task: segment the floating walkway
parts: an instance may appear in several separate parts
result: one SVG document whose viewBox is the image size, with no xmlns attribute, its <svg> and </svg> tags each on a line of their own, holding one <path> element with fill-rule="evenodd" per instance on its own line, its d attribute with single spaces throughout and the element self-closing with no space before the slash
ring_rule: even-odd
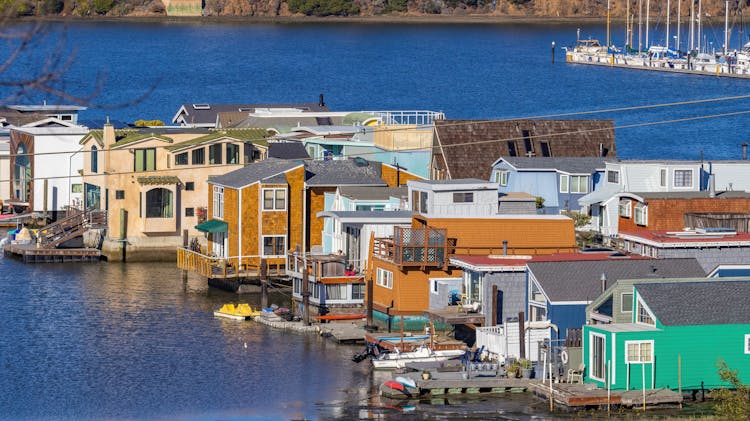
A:
<svg viewBox="0 0 750 421">
<path fill-rule="evenodd" d="M 552 396 L 556 405 L 561 405 L 573 409 L 590 408 L 594 407 L 605 408 L 609 405 L 637 409 L 644 409 L 644 391 L 640 390 L 620 391 L 611 391 L 609 397 L 606 389 L 601 389 L 589 384 L 576 384 L 561 383 L 552 385 Z M 679 407 L 683 400 L 682 395 L 667 389 L 645 390 L 645 408 L 666 407 Z M 550 399 L 550 390 L 549 383 L 532 382 L 529 387 L 534 394 L 546 400 Z"/>
<path fill-rule="evenodd" d="M 25 263 L 46 263 L 79 262 L 92 262 L 101 260 L 101 254 L 100 250 L 93 248 L 72 248 L 68 249 L 46 248 L 40 248 L 35 244 L 9 244 L 4 246 L 3 251 L 5 256 L 21 259 Z"/>
</svg>

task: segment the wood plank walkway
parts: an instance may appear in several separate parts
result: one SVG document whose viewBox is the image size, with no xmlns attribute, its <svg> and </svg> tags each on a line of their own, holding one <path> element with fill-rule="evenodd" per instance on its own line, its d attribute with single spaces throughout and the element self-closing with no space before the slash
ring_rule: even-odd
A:
<svg viewBox="0 0 750 421">
<path fill-rule="evenodd" d="M 100 250 L 93 248 L 48 249 L 42 248 L 37 248 L 36 243 L 32 244 L 9 244 L 4 247 L 3 251 L 5 256 L 17 258 L 21 259 L 25 263 L 48 263 L 71 262 L 85 262 L 98 261 L 102 258 Z"/>
<path fill-rule="evenodd" d="M 608 401 L 607 390 L 599 388 L 591 384 L 573 384 L 561 383 L 552 385 L 552 395 L 556 404 L 572 408 L 597 407 L 606 407 L 608 403 L 612 405 L 638 409 L 643 407 L 643 391 L 639 390 L 621 391 L 622 390 L 611 391 Z M 667 406 L 679 406 L 682 402 L 682 396 L 677 393 L 667 389 L 645 390 L 646 407 Z M 549 385 L 536 381 L 531 383 L 529 389 L 539 397 L 548 400 L 550 395 Z"/>
</svg>

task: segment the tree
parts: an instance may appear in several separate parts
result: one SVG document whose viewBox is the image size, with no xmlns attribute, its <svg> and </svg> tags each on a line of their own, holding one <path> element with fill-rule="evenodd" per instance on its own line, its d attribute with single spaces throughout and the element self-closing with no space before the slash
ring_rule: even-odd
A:
<svg viewBox="0 0 750 421">
<path fill-rule="evenodd" d="M 724 387 L 713 392 L 715 402 L 714 409 L 717 415 L 722 418 L 732 420 L 746 420 L 750 419 L 750 386 L 744 385 L 739 378 L 738 374 L 738 370 L 733 370 L 727 365 L 726 361 L 720 358 L 717 363 L 717 367 L 719 376 L 722 381 L 731 385 L 732 391 Z"/>
</svg>

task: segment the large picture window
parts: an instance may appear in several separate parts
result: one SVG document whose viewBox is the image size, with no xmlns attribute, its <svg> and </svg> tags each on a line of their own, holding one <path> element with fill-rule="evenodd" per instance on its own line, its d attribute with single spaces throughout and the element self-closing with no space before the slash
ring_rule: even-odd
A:
<svg viewBox="0 0 750 421">
<path fill-rule="evenodd" d="M 203 148 L 199 148 L 201 149 L 196 149 L 192 151 L 192 164 L 195 165 L 201 165 L 205 164 L 205 149 Z"/>
<path fill-rule="evenodd" d="M 286 249 L 285 244 L 286 240 L 285 236 L 263 236 L 263 256 L 268 257 L 281 257 L 285 256 L 285 251 Z"/>
<path fill-rule="evenodd" d="M 226 146 L 226 160 L 227 164 L 239 164 L 239 145 L 228 143 Z"/>
<path fill-rule="evenodd" d="M 263 211 L 281 211 L 286 210 L 286 189 L 263 189 Z"/>
<path fill-rule="evenodd" d="M 146 148 L 144 149 L 134 149 L 134 172 L 152 171 L 156 171 L 156 148 Z"/>
<path fill-rule="evenodd" d="M 173 217 L 173 194 L 170 190 L 162 188 L 156 188 L 146 192 L 146 218 L 169 218 Z"/>
</svg>

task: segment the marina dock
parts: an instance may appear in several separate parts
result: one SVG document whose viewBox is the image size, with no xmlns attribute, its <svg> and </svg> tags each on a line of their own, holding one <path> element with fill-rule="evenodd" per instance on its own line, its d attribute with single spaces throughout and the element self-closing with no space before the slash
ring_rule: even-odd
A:
<svg viewBox="0 0 750 421">
<path fill-rule="evenodd" d="M 608 405 L 639 409 L 644 408 L 644 392 L 640 390 L 621 391 L 623 390 L 611 391 L 609 397 L 606 389 L 596 388 L 590 384 L 568 383 L 552 384 L 552 396 L 556 405 L 561 405 L 573 409 L 593 407 L 604 408 Z M 682 404 L 683 399 L 681 395 L 668 389 L 645 390 L 645 408 L 664 407 L 676 407 Z M 549 400 L 550 394 L 549 383 L 545 384 L 535 381 L 529 384 L 529 390 L 542 399 Z"/>
<path fill-rule="evenodd" d="M 100 250 L 93 248 L 67 248 L 63 249 L 53 248 L 40 248 L 35 244 L 9 244 L 4 247 L 3 250 L 5 256 L 17 258 L 21 260 L 25 263 L 50 263 L 73 262 L 89 262 L 98 261 L 102 258 Z"/>
</svg>

